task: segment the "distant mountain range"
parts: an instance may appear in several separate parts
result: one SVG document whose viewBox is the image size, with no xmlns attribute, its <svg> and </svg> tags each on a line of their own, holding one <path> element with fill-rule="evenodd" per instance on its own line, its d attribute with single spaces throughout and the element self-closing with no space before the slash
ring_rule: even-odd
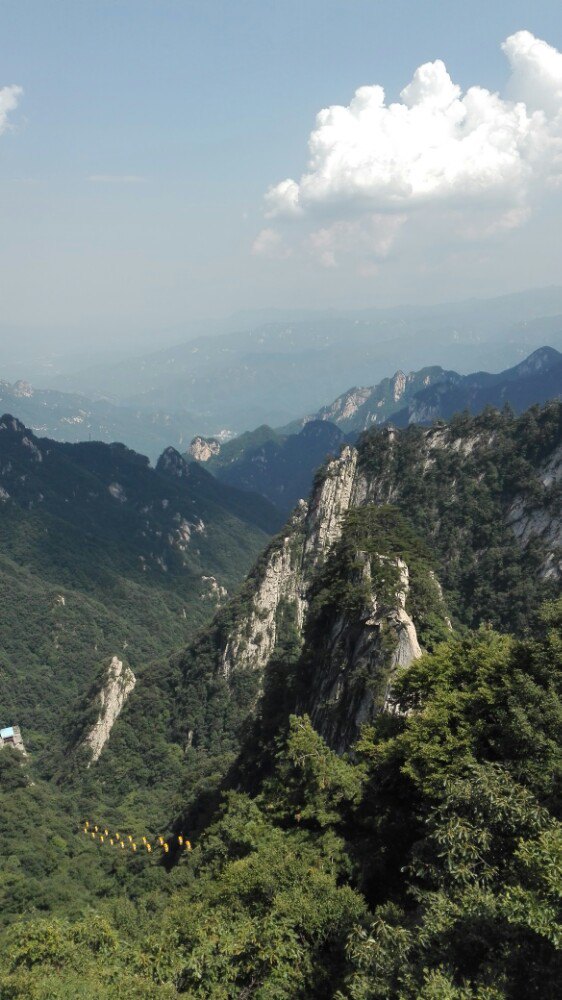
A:
<svg viewBox="0 0 562 1000">
<path fill-rule="evenodd" d="M 500 408 L 507 403 L 518 413 L 532 405 L 562 397 L 562 354 L 549 347 L 541 347 L 516 366 L 496 374 L 481 372 L 466 376 L 435 366 L 406 374 L 401 371 L 373 386 L 351 389 L 314 414 L 279 430 L 264 426 L 222 445 L 219 441 L 198 436 L 190 444 L 189 457 L 203 462 L 223 482 L 260 493 L 287 513 L 308 492 L 315 470 L 346 441 L 354 442 L 360 433 L 374 426 L 389 423 L 402 427 L 412 424 L 428 424 L 439 418 L 447 419 L 454 413 L 467 410 L 476 415 L 488 405 Z"/>
<path fill-rule="evenodd" d="M 562 354 L 551 347 L 541 347 L 517 365 L 499 373 L 477 372 L 466 376 L 435 366 L 407 374 L 399 370 L 390 378 L 384 379 L 375 386 L 352 388 L 310 417 L 296 423 L 285 430 L 293 430 L 309 421 L 328 420 L 347 433 L 363 431 L 375 424 L 381 424 L 389 420 L 399 427 L 411 423 L 428 423 L 437 418 L 447 419 L 455 413 L 465 410 L 477 414 L 487 405 L 501 408 L 507 401 L 517 413 L 532 405 L 559 397 L 562 392 Z"/>
<path fill-rule="evenodd" d="M 43 383 L 46 387 L 66 392 L 78 392 L 91 399 L 103 399 L 150 413 L 195 414 L 199 423 L 194 433 L 215 434 L 222 430 L 239 433 L 263 423 L 279 427 L 321 407 L 326 400 L 337 396 L 345 385 L 375 384 L 398 366 L 404 371 L 417 371 L 432 361 L 465 374 L 479 368 L 496 371 L 516 364 L 544 342 L 562 349 L 562 288 L 551 288 L 486 300 L 433 306 L 310 314 L 264 322 L 259 315 L 252 327 L 248 317 L 240 318 L 241 326 L 226 334 L 199 336 L 171 348 L 110 364 L 97 365 L 75 373 L 52 376 Z"/>
<path fill-rule="evenodd" d="M 48 389 L 36 389 L 23 379 L 13 384 L 0 380 L 0 412 L 7 411 L 14 414 L 37 434 L 68 442 L 91 440 L 108 442 L 122 441 L 135 450 L 148 455 L 153 462 L 168 444 L 183 449 L 196 432 L 214 430 L 210 425 L 202 426 L 202 421 L 189 413 L 151 412 L 137 408 L 116 404 L 104 399 L 92 400 L 81 394 Z"/>
</svg>

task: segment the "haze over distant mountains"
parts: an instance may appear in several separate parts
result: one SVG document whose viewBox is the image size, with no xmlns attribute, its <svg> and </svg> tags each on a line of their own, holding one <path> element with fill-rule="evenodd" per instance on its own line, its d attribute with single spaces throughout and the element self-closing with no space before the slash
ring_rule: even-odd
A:
<svg viewBox="0 0 562 1000">
<path fill-rule="evenodd" d="M 185 447 L 193 435 L 201 430 L 202 421 L 189 412 L 152 412 L 138 408 L 116 404 L 104 399 L 93 400 L 81 394 L 47 389 L 37 389 L 22 379 L 13 384 L 0 379 L 0 410 L 12 413 L 38 434 L 48 436 L 60 441 L 75 443 L 90 440 L 96 440 L 108 443 L 119 441 L 155 460 L 165 447 L 170 445 L 180 448 Z"/>
<path fill-rule="evenodd" d="M 544 343 L 562 349 L 562 287 L 520 293 L 499 298 L 425 307 L 404 307 L 332 314 L 320 313 L 289 320 L 284 317 L 267 322 L 240 321 L 241 326 L 226 334 L 197 337 L 158 352 L 45 379 L 44 387 L 75 392 L 97 399 L 102 397 L 143 410 L 172 412 L 185 411 L 197 414 L 202 423 L 199 433 L 215 433 L 226 427 L 237 433 L 265 422 L 275 426 L 286 423 L 316 409 L 351 385 L 374 384 L 398 368 L 410 372 L 435 363 L 465 373 L 478 369 L 499 370 L 514 365 Z"/>
<path fill-rule="evenodd" d="M 43 371 L 44 381 L 31 385 L 29 373 L 13 361 L 16 344 L 0 349 L 0 359 L 12 357 L 1 369 L 0 406 L 38 432 L 65 441 L 93 440 L 122 441 L 154 460 L 168 444 L 183 451 L 195 435 L 218 437 L 222 441 L 264 424 L 298 430 L 306 413 L 334 421 L 347 432 L 360 424 L 360 413 L 350 422 L 339 408 L 371 410 L 370 388 L 359 388 L 350 395 L 348 386 L 375 387 L 387 396 L 376 400 L 378 422 L 396 411 L 391 372 L 407 372 L 405 405 L 409 398 L 450 372 L 452 381 L 479 368 L 492 372 L 514 366 L 543 344 L 562 349 L 562 288 L 552 288 L 493 299 L 421 308 L 379 309 L 347 314 L 286 310 L 267 323 L 263 312 L 237 316 L 238 332 L 223 333 L 224 324 L 207 324 L 206 334 L 154 353 L 126 359 L 116 351 L 115 359 L 73 373 L 53 364 L 38 369 L 33 355 L 28 359 L 31 371 Z M 444 397 L 438 406 L 427 397 L 426 404 L 436 412 L 460 405 L 454 393 L 448 403 Z"/>
<path fill-rule="evenodd" d="M 399 428 L 412 424 L 426 424 L 466 411 L 478 415 L 487 405 L 500 409 L 506 404 L 518 413 L 535 404 L 562 397 L 562 354 L 548 346 L 538 349 L 518 365 L 497 374 L 479 372 L 466 376 L 435 366 L 406 374 L 401 371 L 373 386 L 351 389 L 314 414 L 277 431 L 264 425 L 225 444 L 198 436 L 190 445 L 189 456 L 206 463 L 206 467 L 224 482 L 239 488 L 259 492 L 286 513 L 309 491 L 315 470 L 331 455 L 335 455 L 344 442 L 355 442 L 360 433 L 387 423 Z"/>
</svg>

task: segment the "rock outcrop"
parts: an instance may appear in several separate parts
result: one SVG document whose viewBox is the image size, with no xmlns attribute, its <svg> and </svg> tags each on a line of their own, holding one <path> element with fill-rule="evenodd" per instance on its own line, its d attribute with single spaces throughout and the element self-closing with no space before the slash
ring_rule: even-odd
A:
<svg viewBox="0 0 562 1000">
<path fill-rule="evenodd" d="M 422 654 L 415 624 L 405 607 L 410 588 L 408 565 L 400 558 L 379 557 L 377 561 L 396 574 L 396 586 L 390 594 L 380 593 L 372 576 L 370 559 L 363 551 L 356 554 L 357 572 L 365 589 L 365 603 L 359 611 L 333 609 L 327 620 L 323 619 L 313 654 L 315 663 L 306 692 L 298 708 L 309 713 L 316 728 L 333 748 L 342 753 L 357 739 L 362 725 L 371 721 L 378 711 L 392 709 L 391 699 L 392 683 L 397 670 L 408 666 Z"/>
<path fill-rule="evenodd" d="M 195 460 L 199 462 L 207 462 L 213 457 L 218 455 L 222 449 L 219 441 L 213 438 L 205 438 L 201 436 L 196 436 L 190 443 L 188 451 L 189 455 Z"/>
<path fill-rule="evenodd" d="M 331 546 L 340 536 L 343 519 L 351 504 L 357 461 L 357 449 L 345 447 L 338 458 L 328 463 L 314 490 L 309 504 L 302 500 L 287 524 L 286 531 L 274 541 L 268 550 L 256 580 L 249 611 L 241 621 L 237 623 L 229 636 L 222 655 L 222 672 L 227 677 L 234 668 L 264 669 L 276 645 L 278 612 L 283 601 L 293 604 L 297 626 L 302 629 L 308 605 L 307 594 L 315 569 L 322 563 Z"/>
<path fill-rule="evenodd" d="M 559 492 L 562 481 L 562 444 L 549 457 L 539 469 L 538 475 L 544 490 L 544 499 L 548 495 L 552 498 L 550 503 L 538 504 L 528 498 L 518 496 L 512 503 L 507 516 L 507 521 L 522 548 L 526 548 L 533 540 L 538 540 L 541 544 L 544 553 L 540 573 L 544 579 L 558 580 L 562 579 L 562 519 L 560 515 L 560 501 L 556 502 L 556 496 Z"/>
<path fill-rule="evenodd" d="M 345 446 L 338 457 L 327 464 L 323 475 L 313 492 L 306 523 L 306 533 L 304 552 L 309 571 L 322 561 L 331 546 L 340 536 L 343 517 L 350 507 L 352 501 L 357 465 L 358 452 L 354 447 Z"/>
<path fill-rule="evenodd" d="M 136 684 L 136 678 L 131 669 L 120 660 L 117 656 L 113 656 L 108 664 L 99 690 L 96 696 L 96 706 L 98 710 L 98 718 L 83 740 L 82 745 L 90 755 L 90 763 L 97 761 L 110 735 L 112 728 L 118 717 L 126 701 Z"/>
<path fill-rule="evenodd" d="M 458 622 L 478 625 L 496 611 L 489 598 L 489 589 L 496 593 L 498 610 L 493 623 L 510 627 L 510 614 L 517 622 L 506 565 L 515 576 L 536 565 L 538 543 L 542 554 L 541 577 L 547 582 L 560 579 L 562 540 L 559 487 L 562 476 L 562 408 L 556 402 L 530 419 L 497 413 L 458 418 L 454 424 L 400 430 L 389 426 L 368 432 L 355 447 L 348 445 L 318 473 L 309 502 L 300 501 L 284 530 L 267 549 L 248 578 L 240 596 L 220 611 L 201 648 L 192 650 L 186 669 L 195 676 L 199 661 L 214 664 L 214 672 L 234 690 L 238 672 L 252 673 L 253 707 L 266 687 L 267 670 L 274 653 L 289 650 L 296 711 L 309 713 L 317 729 L 339 753 L 352 746 L 362 726 L 378 712 L 393 709 L 392 691 L 395 675 L 448 635 L 451 625 L 446 606 L 447 595 L 456 595 L 452 609 Z M 545 600 L 539 587 L 530 601 Z M 529 606 L 528 592 L 517 598 Z"/>
</svg>

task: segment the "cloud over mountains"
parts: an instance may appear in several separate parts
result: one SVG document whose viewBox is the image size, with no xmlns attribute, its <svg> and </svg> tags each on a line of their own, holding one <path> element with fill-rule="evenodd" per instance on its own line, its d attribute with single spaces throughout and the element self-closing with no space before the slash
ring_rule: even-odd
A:
<svg viewBox="0 0 562 1000">
<path fill-rule="evenodd" d="M 16 85 L 9 85 L 0 89 L 0 134 L 5 131 L 9 126 L 8 116 L 10 112 L 14 110 L 17 106 L 19 99 L 23 92 L 22 88 Z"/>
<path fill-rule="evenodd" d="M 320 111 L 309 139 L 309 166 L 298 181 L 288 177 L 268 190 L 265 199 L 268 238 L 258 235 L 254 252 L 279 256 L 302 248 L 315 256 L 326 266 L 333 266 L 350 253 L 357 257 L 362 267 L 382 261 L 409 232 L 435 223 L 436 233 L 446 227 L 459 241 L 481 239 L 523 225 L 539 195 L 562 182 L 562 53 L 524 30 L 509 36 L 501 46 L 511 68 L 503 96 L 476 85 L 462 92 L 440 59 L 420 66 L 396 102 L 388 103 L 383 88 L 377 84 L 358 88 L 349 106 L 333 106 Z"/>
</svg>

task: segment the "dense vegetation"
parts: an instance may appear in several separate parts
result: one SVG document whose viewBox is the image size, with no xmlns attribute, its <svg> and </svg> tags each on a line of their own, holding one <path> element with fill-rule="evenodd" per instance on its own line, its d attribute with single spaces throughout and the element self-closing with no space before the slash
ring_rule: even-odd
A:
<svg viewBox="0 0 562 1000">
<path fill-rule="evenodd" d="M 330 454 L 334 455 L 345 440 L 343 432 L 333 423 L 326 420 L 311 420 L 295 433 L 285 434 L 277 433 L 265 426 L 237 438 L 221 446 L 219 454 L 211 458 L 205 466 L 223 483 L 260 494 L 287 515 L 300 500 L 308 495 L 315 471 Z"/>
<path fill-rule="evenodd" d="M 548 591 L 533 572 L 545 555 L 540 545 L 523 554 L 506 526 L 506 511 L 516 494 L 557 518 L 559 492 L 554 485 L 537 493 L 537 468 L 561 438 L 560 405 L 515 418 L 506 412 L 459 418 L 433 432 L 456 447 L 434 449 L 428 465 L 424 432 L 370 433 L 361 442 L 360 465 L 378 491 L 373 503 L 349 510 L 337 545 L 312 579 L 306 628 L 301 634 L 290 600 L 279 603 L 277 645 L 264 672 L 234 669 L 228 677 L 220 669 L 222 649 L 234 625 L 247 618 L 254 588 L 267 567 L 263 553 L 245 584 L 184 653 L 163 658 L 153 641 L 167 640 L 165 611 L 139 603 L 135 620 L 119 597 L 129 587 L 160 597 L 164 609 L 183 583 L 172 559 L 162 587 L 154 567 L 149 577 L 135 569 L 120 535 L 124 505 L 103 504 L 109 519 L 87 543 L 99 547 L 103 585 L 98 591 L 91 566 L 73 590 L 56 586 L 56 576 L 77 557 L 62 553 L 60 539 L 80 530 L 77 502 L 56 536 L 56 504 L 38 520 L 60 549 L 53 579 L 41 576 L 41 533 L 25 534 L 39 513 L 20 502 L 6 505 L 3 531 L 14 550 L 1 563 L 14 592 L 3 670 L 9 671 L 18 647 L 33 657 L 29 689 L 12 687 L 28 716 L 53 724 L 63 683 L 81 695 L 67 718 L 70 747 L 92 708 L 84 678 L 62 677 L 58 648 L 66 655 L 99 631 L 98 646 L 111 650 L 122 626 L 131 630 L 127 657 L 141 678 L 97 764 L 88 769 L 79 751 L 64 759 L 58 747 L 36 736 L 30 759 L 0 749 L 0 956 L 0 997 L 15 1000 L 73 1000 L 78 997 L 294 1000 L 554 1000 L 560 982 L 562 833 L 560 823 L 562 708 L 562 600 L 539 604 Z M 315 728 L 315 684 L 327 668 L 325 640 L 337 620 L 344 650 L 364 625 L 366 605 L 392 609 L 400 583 L 398 558 L 410 569 L 405 608 L 415 618 L 426 654 L 393 676 L 389 706 L 338 756 Z M 158 498 L 207 503 L 207 523 L 215 486 L 204 472 L 196 480 L 174 452 L 149 479 Z M 85 818 L 140 837 L 189 833 L 194 853 L 131 853 L 83 835 Z M 450 631 L 433 569 L 445 583 L 445 600 L 457 627 Z M 117 607 L 113 621 L 99 599 L 106 585 Z M 350 677 L 350 688 L 380 681 L 359 672 Z M 302 545 L 302 519 L 295 518 L 291 545 Z M 168 507 L 159 505 L 155 532 L 165 527 Z M 342 684 L 340 712 L 353 703 Z M 29 630 L 18 606 L 17 598 L 29 607 Z M 97 483 L 117 482 L 113 467 Z M 270 547 L 281 548 L 288 529 Z M 20 557 L 28 537 L 28 562 Z"/>
<path fill-rule="evenodd" d="M 533 635 L 522 641 L 485 629 L 445 643 L 404 672 L 394 691 L 398 713 L 380 716 L 376 725 L 364 732 L 352 756 L 343 759 L 330 751 L 306 718 L 293 716 L 281 732 L 273 733 L 274 763 L 256 789 L 231 791 L 191 855 L 166 873 L 160 864 L 136 859 L 125 874 L 120 855 L 91 871 L 90 899 L 81 907 L 65 898 L 63 865 L 59 893 L 48 883 L 51 914 L 14 921 L 3 934 L 1 995 L 14 998 L 137 997 L 235 998 L 240 996 L 366 1000 L 393 998 L 556 998 L 560 969 L 560 767 L 562 651 L 562 604 L 546 607 Z M 24 783 L 21 768 L 8 766 L 11 800 L 22 808 L 39 792 Z M 61 850 L 55 834 L 50 841 L 30 844 L 30 857 Z M 111 879 L 127 887 L 128 898 L 104 898 Z M 16 879 L 19 857 L 5 859 L 3 881 Z M 77 838 L 74 853 L 101 854 L 103 849 Z"/>
<path fill-rule="evenodd" d="M 64 445 L 35 437 L 10 416 L 0 420 L 0 597 L 2 604 L 2 628 L 0 639 L 1 724 L 19 724 L 36 761 L 40 756 L 44 773 L 53 773 L 58 751 L 68 744 L 76 700 L 86 695 L 104 660 L 111 654 L 125 655 L 135 673 L 144 674 L 155 660 L 184 645 L 217 608 L 213 580 L 230 590 L 236 586 L 280 518 L 265 500 L 222 486 L 196 465 L 182 467 L 183 475 L 174 475 L 173 465 L 153 470 L 146 459 L 122 446 L 91 443 Z"/>
<path fill-rule="evenodd" d="M 365 433 L 359 444 L 360 464 L 367 477 L 376 483 L 376 501 L 393 500 L 434 554 L 439 564 L 439 577 L 457 621 L 472 626 L 488 621 L 497 627 L 521 631 L 541 601 L 552 596 L 555 588 L 539 571 L 545 557 L 544 545 L 532 539 L 523 552 L 510 526 L 507 513 L 516 498 L 522 498 L 532 510 L 534 506 L 547 511 L 555 522 L 560 516 L 561 490 L 556 478 L 544 485 L 536 471 L 554 451 L 562 437 L 562 403 L 553 403 L 542 408 L 533 407 L 517 418 L 507 407 L 502 411 L 487 409 L 477 417 L 460 413 L 447 424 L 437 424 L 431 432 L 413 425 L 399 432 L 376 430 Z"/>
</svg>

